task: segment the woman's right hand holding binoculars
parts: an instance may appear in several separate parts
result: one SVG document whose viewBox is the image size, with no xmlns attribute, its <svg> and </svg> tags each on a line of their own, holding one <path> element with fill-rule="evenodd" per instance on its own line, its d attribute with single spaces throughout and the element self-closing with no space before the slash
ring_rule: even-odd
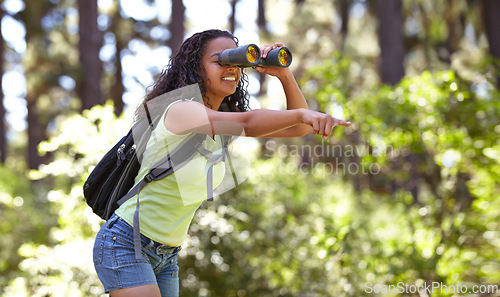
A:
<svg viewBox="0 0 500 297">
<path fill-rule="evenodd" d="M 271 67 L 273 66 L 268 67 L 256 66 L 255 68 L 258 72 L 277 77 L 277 78 L 281 79 L 285 77 L 286 75 L 291 73 L 290 69 L 287 67 Z M 261 58 L 265 59 L 270 51 L 283 47 L 283 43 L 280 42 L 276 42 L 275 44 L 260 46 Z"/>
<path fill-rule="evenodd" d="M 281 47 L 285 46 L 282 44 L 284 43 L 278 42 L 275 43 L 270 45 L 264 45 L 260 47 L 261 56 L 262 58 L 266 58 L 268 53 L 272 50 Z"/>
</svg>

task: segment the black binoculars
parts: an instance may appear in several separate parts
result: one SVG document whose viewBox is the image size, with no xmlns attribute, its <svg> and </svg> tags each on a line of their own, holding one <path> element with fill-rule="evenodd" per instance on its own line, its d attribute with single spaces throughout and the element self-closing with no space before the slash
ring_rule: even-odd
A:
<svg viewBox="0 0 500 297">
<path fill-rule="evenodd" d="M 222 66 L 228 66 L 251 67 L 259 66 L 266 67 L 288 67 L 292 61 L 292 56 L 290 50 L 286 47 L 279 47 L 268 52 L 266 58 L 262 58 L 259 47 L 254 44 L 250 44 L 231 49 L 226 49 L 219 54 L 218 61 Z"/>
</svg>

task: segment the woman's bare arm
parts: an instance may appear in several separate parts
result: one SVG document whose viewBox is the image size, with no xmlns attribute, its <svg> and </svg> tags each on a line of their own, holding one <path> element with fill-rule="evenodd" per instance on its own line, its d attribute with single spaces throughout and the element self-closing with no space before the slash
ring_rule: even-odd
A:
<svg viewBox="0 0 500 297">
<path fill-rule="evenodd" d="M 171 106 L 165 117 L 164 122 L 166 128 L 173 133 L 178 134 L 185 134 L 191 132 L 207 134 L 211 136 L 216 135 L 230 135 L 256 137 L 260 137 L 272 134 L 300 124 L 305 124 L 310 127 L 312 127 L 313 133 L 328 136 L 331 132 L 332 127 L 336 125 L 350 125 L 350 123 L 336 119 L 326 114 L 301 108 L 290 110 L 268 110 L 262 109 L 243 112 L 220 112 L 212 110 L 197 102 L 180 102 Z"/>
</svg>

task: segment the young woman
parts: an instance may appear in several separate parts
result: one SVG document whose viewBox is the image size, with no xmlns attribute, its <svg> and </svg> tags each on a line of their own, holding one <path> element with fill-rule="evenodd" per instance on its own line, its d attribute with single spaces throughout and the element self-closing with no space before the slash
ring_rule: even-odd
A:
<svg viewBox="0 0 500 297">
<path fill-rule="evenodd" d="M 257 67 L 257 71 L 277 77 L 281 81 L 286 97 L 287 110 L 248 110 L 248 94 L 245 86 L 246 76 L 238 66 L 220 66 L 218 56 L 223 50 L 237 47 L 237 40 L 229 31 L 209 30 L 192 35 L 171 58 L 169 65 L 156 81 L 150 93 L 144 98 L 146 103 L 170 91 L 198 83 L 204 103 L 187 100 L 180 100 L 168 105 L 147 146 L 136 182 L 146 174 L 160 151 L 169 152 L 169 147 L 174 147 L 193 132 L 209 135 L 203 144 L 214 149 L 220 144 L 216 135 L 243 135 L 251 137 L 296 137 L 305 135 L 311 132 L 328 137 L 335 125 L 349 126 L 349 122 L 336 119 L 329 115 L 307 109 L 307 104 L 289 68 Z M 133 221 L 135 198 L 125 202 L 102 227 L 97 236 L 94 248 L 94 262 L 97 273 L 106 290 L 112 297 L 129 296 L 178 296 L 179 290 L 177 255 L 195 212 L 205 198 L 207 189 L 204 179 L 206 162 L 192 161 L 179 170 L 177 178 L 171 175 L 159 181 L 151 183 L 140 192 L 140 227 L 143 259 L 137 259 L 134 252 Z M 190 203 L 186 203 L 177 182 L 183 175 L 190 180 L 189 189 Z M 213 166 L 214 185 L 220 182 L 224 171 L 220 166 Z M 283 44 L 261 46 L 261 53 L 264 58 L 269 51 Z M 224 102 L 232 112 L 223 112 L 218 110 Z"/>
</svg>

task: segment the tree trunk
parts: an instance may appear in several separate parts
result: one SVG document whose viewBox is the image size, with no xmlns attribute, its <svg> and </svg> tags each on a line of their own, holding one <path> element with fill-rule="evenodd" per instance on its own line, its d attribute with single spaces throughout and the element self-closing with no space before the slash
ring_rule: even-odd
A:
<svg viewBox="0 0 500 297">
<path fill-rule="evenodd" d="M 79 20 L 79 48 L 82 73 L 78 88 L 78 92 L 82 102 L 82 109 L 89 109 L 96 105 L 100 105 L 104 102 L 102 98 L 101 85 L 102 63 L 99 58 L 99 53 L 102 42 L 102 35 L 99 30 L 97 24 L 98 11 L 97 10 L 97 0 L 78 0 Z"/>
<path fill-rule="evenodd" d="M 26 75 L 27 85 L 27 92 L 26 96 L 27 110 L 27 155 L 26 153 L 28 169 L 38 169 L 39 165 L 43 163 L 48 158 L 39 156 L 38 151 L 38 146 L 42 141 L 46 140 L 45 136 L 46 124 L 41 121 L 36 102 L 39 95 L 47 92 L 40 83 L 33 84 L 33 76 Z M 26 31 L 26 44 L 37 44 L 36 41 L 42 39 L 45 33 L 40 24 L 43 17 L 49 10 L 50 2 L 34 2 L 27 6 L 25 10 L 22 11 L 18 14 L 25 25 Z M 38 51 L 33 58 L 35 61 L 32 65 L 37 65 L 40 58 Z M 26 73 L 32 73 L 36 70 L 32 66 L 26 69 Z"/>
<path fill-rule="evenodd" d="M 461 19 L 462 17 L 462 12 L 457 12 L 453 0 L 447 0 L 446 3 L 447 8 L 446 11 L 446 20 L 449 32 L 446 44 L 446 53 L 444 57 L 443 54 L 440 55 L 446 62 L 451 63 L 451 56 L 459 47 L 460 42 L 463 38 L 463 28 Z"/>
<path fill-rule="evenodd" d="M 112 15 L 112 22 L 110 27 L 110 31 L 114 34 L 115 38 L 115 68 L 114 81 L 111 86 L 109 97 L 113 100 L 114 106 L 114 111 L 116 116 L 119 116 L 123 111 L 124 107 L 123 96 L 125 89 L 123 83 L 122 69 L 121 58 L 121 53 L 125 46 L 128 40 L 124 40 L 123 34 L 120 34 L 121 22 L 120 7 L 118 2 L 118 6 L 115 10 Z"/>
<path fill-rule="evenodd" d="M 123 83 L 122 69 L 121 58 L 121 52 L 124 48 L 122 42 L 116 39 L 116 54 L 115 69 L 114 82 L 111 87 L 110 92 L 110 96 L 113 101 L 114 105 L 114 111 L 116 116 L 120 116 L 124 109 L 123 95 L 125 90 Z"/>
<path fill-rule="evenodd" d="M 490 55 L 496 59 L 500 59 L 500 35 L 498 34 L 498 30 L 500 27 L 500 1 L 496 0 L 483 0 L 483 5 L 484 23 L 486 34 L 488 39 Z M 495 64 L 496 70 L 497 70 L 497 88 L 500 89 L 500 74 L 498 74 L 498 71 L 500 71 L 500 60 L 497 60 Z"/>
<path fill-rule="evenodd" d="M 28 145 L 28 165 L 29 169 L 38 169 L 39 165 L 45 163 L 46 158 L 39 155 L 38 150 L 38 146 L 42 141 L 46 140 L 45 130 L 47 126 L 41 122 L 36 102 L 37 102 L 37 98 L 32 95 L 34 94 L 26 94 L 27 106 L 27 112 L 28 110 L 27 119 Z"/>
<path fill-rule="evenodd" d="M 341 48 L 342 52 L 344 51 L 345 43 L 345 41 L 347 37 L 349 20 L 349 13 L 350 1 L 348 0 L 341 0 L 337 2 L 338 4 L 340 14 L 342 23 L 341 24 Z"/>
<path fill-rule="evenodd" d="M 403 28 L 402 5 L 402 0 L 379 0 L 377 3 L 377 14 L 379 25 L 378 32 L 379 40 L 379 44 L 381 51 L 379 69 L 382 82 L 387 84 L 394 85 L 398 83 L 404 76 L 404 42 L 402 28 Z"/>
<path fill-rule="evenodd" d="M 6 114 L 3 102 L 4 102 L 2 80 L 4 72 L 3 67 L 4 46 L 5 42 L 2 34 L 0 34 L 0 163 L 5 164 L 7 152 L 6 128 L 5 121 Z M 0 19 L 3 19 L 4 14 L 4 10 L 0 6 Z"/>
<path fill-rule="evenodd" d="M 185 7 L 182 0 L 172 0 L 171 17 L 171 21 L 169 25 L 169 29 L 171 34 L 171 37 L 167 45 L 171 48 L 172 54 L 176 52 L 180 47 L 184 39 L 185 29 L 184 23 L 185 17 Z"/>
<path fill-rule="evenodd" d="M 258 0 L 258 13 L 257 24 L 259 29 L 261 33 L 267 34 L 268 32 L 267 27 L 267 23 L 265 5 L 265 0 Z"/>
<path fill-rule="evenodd" d="M 238 0 L 231 0 L 231 14 L 229 20 L 229 22 L 230 32 L 234 34 L 236 27 L 236 5 Z"/>
</svg>

